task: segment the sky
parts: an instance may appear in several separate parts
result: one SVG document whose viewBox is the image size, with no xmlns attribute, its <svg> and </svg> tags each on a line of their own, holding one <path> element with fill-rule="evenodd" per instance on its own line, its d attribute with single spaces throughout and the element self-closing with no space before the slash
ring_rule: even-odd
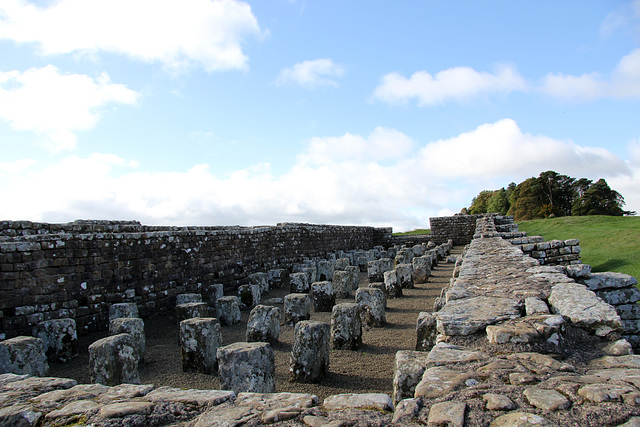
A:
<svg viewBox="0 0 640 427">
<path fill-rule="evenodd" d="M 0 0 L 0 219 L 59 223 L 83 219 L 136 220 L 148 225 L 274 225 L 280 222 L 388 226 L 400 231 L 429 227 L 429 217 L 456 214 L 482 190 L 495 190 L 551 170 L 577 178 L 604 179 L 625 198 L 625 210 L 640 211 L 640 0 L 402 1 L 358 0 Z"/>
</svg>

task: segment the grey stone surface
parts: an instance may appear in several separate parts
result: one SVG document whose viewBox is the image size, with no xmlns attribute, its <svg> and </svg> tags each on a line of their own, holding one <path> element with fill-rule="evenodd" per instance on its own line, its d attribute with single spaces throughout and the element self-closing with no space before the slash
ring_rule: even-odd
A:
<svg viewBox="0 0 640 427">
<path fill-rule="evenodd" d="M 428 279 L 431 274 L 431 257 L 427 256 L 420 256 L 416 257 L 412 260 L 413 272 L 413 279 L 414 283 L 427 283 Z"/>
<path fill-rule="evenodd" d="M 138 318 L 139 316 L 138 307 L 136 303 L 118 303 L 112 304 L 109 308 L 109 320 L 122 317 L 131 317 Z"/>
<path fill-rule="evenodd" d="M 612 289 L 627 288 L 637 286 L 638 282 L 637 279 L 632 276 L 626 274 L 614 272 L 604 272 L 600 273 L 592 273 L 589 279 L 582 281 L 590 290 L 597 291 L 607 289 Z"/>
<path fill-rule="evenodd" d="M 186 319 L 200 317 L 210 317 L 210 309 L 208 304 L 203 302 L 192 302 L 181 304 L 176 306 L 175 309 L 176 316 L 178 323 Z"/>
<path fill-rule="evenodd" d="M 269 343 L 256 342 L 252 343 L 238 342 L 218 348 L 217 352 L 221 389 L 226 390 L 231 390 L 235 393 L 243 392 L 272 393 L 276 391 L 274 353 Z"/>
<path fill-rule="evenodd" d="M 66 318 L 62 319 L 54 319 L 38 323 L 33 330 L 33 336 L 42 340 L 47 358 L 52 361 L 66 362 L 78 355 L 78 340 L 77 336 L 76 323 L 74 319 Z"/>
<path fill-rule="evenodd" d="M 89 346 L 89 367 L 92 383 L 97 383 L 111 386 L 123 383 L 139 384 L 138 359 L 139 361 L 136 344 L 133 339 L 129 334 L 119 334 L 97 340 Z"/>
<path fill-rule="evenodd" d="M 402 296 L 402 287 L 396 270 L 390 270 L 384 272 L 383 276 L 383 280 L 385 285 L 386 291 L 385 293 L 388 298 L 397 298 Z"/>
<path fill-rule="evenodd" d="M 310 284 L 313 283 L 309 281 L 309 277 L 307 273 L 301 272 L 296 273 L 291 273 L 289 277 L 290 285 L 290 293 L 310 293 Z"/>
<path fill-rule="evenodd" d="M 257 284 L 250 284 L 246 285 L 241 285 L 238 289 L 238 294 L 240 301 L 245 307 L 250 309 L 259 304 L 262 298 L 261 290 L 261 286 Z"/>
<path fill-rule="evenodd" d="M 395 268 L 397 275 L 398 280 L 401 288 L 410 289 L 414 287 L 413 276 L 413 267 L 412 263 L 407 263 L 405 264 L 397 264 Z"/>
<path fill-rule="evenodd" d="M 202 296 L 201 294 L 191 293 L 186 293 L 184 294 L 180 294 L 176 295 L 176 306 L 179 305 L 188 303 L 192 303 L 203 302 Z"/>
<path fill-rule="evenodd" d="M 268 294 L 270 290 L 269 287 L 269 282 L 268 273 L 262 272 L 258 272 L 249 275 L 248 280 L 249 278 L 249 284 L 258 285 L 261 291 L 261 294 L 264 295 Z"/>
<path fill-rule="evenodd" d="M 425 371 L 430 364 L 428 360 L 428 353 L 423 351 L 417 351 L 401 350 L 396 353 L 395 360 L 395 367 L 393 381 L 393 403 L 398 404 L 402 399 L 413 398 L 416 385 L 420 382 Z"/>
<path fill-rule="evenodd" d="M 430 409 L 428 419 L 428 425 L 454 427 L 463 427 L 465 424 L 465 415 L 467 407 L 465 403 L 452 401 L 454 402 L 443 402 L 435 403 Z"/>
<path fill-rule="evenodd" d="M 327 397 L 324 401 L 323 406 L 325 409 L 330 411 L 341 410 L 352 408 L 357 409 L 372 409 L 380 411 L 392 411 L 394 406 L 389 395 L 381 393 L 365 393 L 361 394 L 355 393 L 346 393 Z"/>
<path fill-rule="evenodd" d="M 222 337 L 220 324 L 217 318 L 193 318 L 180 321 L 179 336 L 181 351 L 182 367 L 183 371 L 190 371 L 199 372 L 207 374 L 216 374 L 218 369 L 217 350 L 222 344 Z"/>
<path fill-rule="evenodd" d="M 311 295 L 313 304 L 313 308 L 315 312 L 331 312 L 333 306 L 334 306 L 336 297 L 333 288 L 331 281 L 322 281 L 320 282 L 316 282 L 311 285 Z"/>
<path fill-rule="evenodd" d="M 332 285 L 336 300 L 337 299 L 343 299 L 351 297 L 352 285 L 352 276 L 349 272 L 342 270 L 335 270 L 332 281 Z"/>
<path fill-rule="evenodd" d="M 421 351 L 430 351 L 436 343 L 436 339 L 438 334 L 437 327 L 437 318 L 433 312 L 420 312 L 418 316 L 416 327 L 416 350 Z"/>
<path fill-rule="evenodd" d="M 282 314 L 280 308 L 274 306 L 258 305 L 251 310 L 247 323 L 246 338 L 246 342 L 266 342 L 273 343 L 277 342 L 280 334 L 280 326 L 282 319 Z"/>
<path fill-rule="evenodd" d="M 219 320 L 222 325 L 233 325 L 241 321 L 240 302 L 238 296 L 225 296 L 218 299 L 217 304 L 217 315 Z"/>
<path fill-rule="evenodd" d="M 289 294 L 284 297 L 284 323 L 291 326 L 302 320 L 309 320 L 312 306 L 312 300 L 310 294 Z"/>
<path fill-rule="evenodd" d="M 146 341 L 144 320 L 137 318 L 117 318 L 109 321 L 109 335 L 115 335 L 123 333 L 129 334 L 132 338 L 136 346 L 137 354 L 139 358 L 139 362 L 143 361 L 146 348 Z"/>
<path fill-rule="evenodd" d="M 386 324 L 385 301 L 386 301 L 384 293 L 380 289 L 372 288 L 359 288 L 356 292 L 355 302 L 360 306 L 360 312 L 362 323 L 367 326 L 381 327 Z"/>
<path fill-rule="evenodd" d="M 23 336 L 19 336 L 2 341 L 0 341 L 0 374 L 11 373 L 20 375 L 25 374 L 39 376 L 44 376 L 48 374 L 49 368 L 47 360 L 43 341 L 39 338 Z"/>
<path fill-rule="evenodd" d="M 330 352 L 330 329 L 328 324 L 320 322 L 310 321 L 299 321 L 295 327 L 290 362 L 290 380 L 298 382 L 319 382 L 325 377 L 329 370 Z"/>
<path fill-rule="evenodd" d="M 285 288 L 289 286 L 289 275 L 287 270 L 280 268 L 276 268 L 268 271 L 268 275 L 269 287 L 271 289 L 276 289 Z"/>
<path fill-rule="evenodd" d="M 332 348 L 337 349 L 343 349 L 356 350 L 362 345 L 362 325 L 360 315 L 360 306 L 355 303 L 342 303 L 334 306 L 332 310 L 330 328 L 330 340 Z"/>
<path fill-rule="evenodd" d="M 506 320 L 520 317 L 521 301 L 511 298 L 489 297 L 478 296 L 478 297 L 460 299 L 448 302 L 441 310 L 436 313 L 437 319 L 437 328 L 439 332 L 448 335 L 469 335 L 484 329 L 486 326 Z"/>
<path fill-rule="evenodd" d="M 554 286 L 549 297 L 549 302 L 555 313 L 565 316 L 578 326 L 593 332 L 597 335 L 603 337 L 622 330 L 622 323 L 620 317 L 612 306 L 604 302 L 585 286 L 577 283 L 561 283 Z"/>
</svg>

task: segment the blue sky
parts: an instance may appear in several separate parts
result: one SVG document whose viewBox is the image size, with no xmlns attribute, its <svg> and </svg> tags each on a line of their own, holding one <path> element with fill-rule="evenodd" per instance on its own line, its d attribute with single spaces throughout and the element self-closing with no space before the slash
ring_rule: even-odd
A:
<svg viewBox="0 0 640 427">
<path fill-rule="evenodd" d="M 402 230 L 428 226 L 428 217 L 458 213 L 481 190 L 499 188 L 549 170 L 576 177 L 603 178 L 626 198 L 626 209 L 640 211 L 640 1 L 431 1 L 257 0 L 253 1 L 171 0 L 2 0 L 0 10 L 0 219 L 65 222 L 77 219 L 134 219 L 146 224 L 191 225 L 264 225 L 284 221 L 389 226 Z"/>
</svg>

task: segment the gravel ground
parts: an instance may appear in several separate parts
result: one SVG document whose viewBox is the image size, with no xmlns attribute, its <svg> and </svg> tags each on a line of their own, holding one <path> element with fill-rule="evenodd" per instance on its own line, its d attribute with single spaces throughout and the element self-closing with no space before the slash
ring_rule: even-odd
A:
<svg viewBox="0 0 640 427">
<path fill-rule="evenodd" d="M 332 350 L 330 358 L 330 372 L 319 384 L 289 383 L 289 358 L 293 336 L 293 326 L 282 326 L 279 341 L 273 346 L 276 362 L 277 391 L 311 393 L 317 395 L 321 400 L 330 395 L 344 393 L 392 393 L 392 381 L 395 364 L 395 353 L 399 350 L 414 350 L 416 341 L 415 330 L 416 321 L 419 311 L 432 311 L 434 299 L 440 295 L 441 288 L 447 286 L 452 274 L 453 264 L 441 263 L 433 270 L 429 283 L 415 285 L 415 289 L 404 289 L 402 298 L 388 300 L 387 325 L 382 328 L 363 329 L 363 344 L 357 351 L 341 350 Z M 216 376 L 182 371 L 176 319 L 172 312 L 145 319 L 146 347 L 145 361 L 140 366 L 141 383 L 182 388 L 219 389 L 220 383 Z M 79 337 L 80 356 L 65 364 L 51 363 L 50 376 L 72 378 L 81 383 L 90 383 L 88 365 L 88 346 L 96 340 L 106 336 L 106 331 Z M 245 340 L 246 324 L 249 312 L 245 310 L 242 314 L 242 322 L 233 326 L 222 326 L 223 345 Z M 312 313 L 311 319 L 330 323 L 330 313 Z M 283 297 L 289 290 L 271 290 L 268 297 Z M 366 286 L 366 274 L 362 273 L 360 286 Z M 462 247 L 453 249 L 452 254 L 459 254 Z M 353 298 L 336 302 L 353 302 Z"/>
</svg>

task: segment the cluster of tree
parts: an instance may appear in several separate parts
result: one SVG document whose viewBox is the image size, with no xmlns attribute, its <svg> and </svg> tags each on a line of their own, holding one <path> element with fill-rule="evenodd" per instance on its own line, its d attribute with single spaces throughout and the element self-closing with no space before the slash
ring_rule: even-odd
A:
<svg viewBox="0 0 640 427">
<path fill-rule="evenodd" d="M 561 216 L 606 215 L 620 216 L 625 215 L 635 215 L 636 212 L 622 210 L 625 203 L 621 194 L 611 188 L 603 178 L 595 182 L 585 178 L 577 179 L 551 171 L 541 172 L 540 177 L 527 179 L 519 184 L 511 183 L 508 187 L 493 191 L 484 190 L 474 197 L 470 208 L 463 209 L 463 213 L 475 214 L 486 213 L 499 213 L 505 215 L 513 215 L 516 220 L 523 220 Z"/>
</svg>

